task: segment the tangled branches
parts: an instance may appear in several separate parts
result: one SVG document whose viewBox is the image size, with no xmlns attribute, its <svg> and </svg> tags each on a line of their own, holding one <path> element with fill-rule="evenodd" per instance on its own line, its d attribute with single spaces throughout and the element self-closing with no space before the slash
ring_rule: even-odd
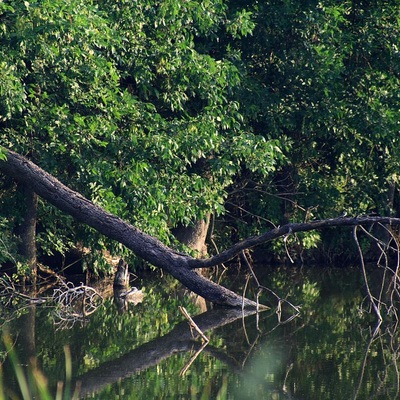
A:
<svg viewBox="0 0 400 400">
<path fill-rule="evenodd" d="M 31 296 L 26 294 L 22 293 L 16 288 L 15 284 L 12 280 L 8 275 L 3 275 L 5 276 L 0 276 L 0 304 L 1 308 L 0 317 L 0 326 L 7 322 L 16 318 L 27 308 L 34 304 L 42 304 L 47 301 L 43 298 Z"/>
<path fill-rule="evenodd" d="M 0 276 L 0 304 L 4 307 L 13 308 L 19 304 L 23 303 L 28 304 L 40 304 L 46 301 L 44 298 L 38 297 L 33 297 L 23 293 L 19 292 L 11 278 L 7 275 L 3 275 L 5 276 Z"/>
<path fill-rule="evenodd" d="M 103 302 L 103 297 L 93 288 L 85 285 L 75 286 L 71 283 L 67 284 L 63 282 L 58 288 L 54 289 L 52 295 L 45 297 L 37 297 L 31 294 L 27 294 L 20 292 L 8 275 L 0 276 L 0 303 L 1 307 L 0 320 L 4 323 L 17 317 L 26 309 L 33 305 L 46 305 L 54 308 L 54 315 L 55 323 L 61 326 L 62 328 L 69 327 L 77 322 L 82 322 L 90 315 L 96 311 Z"/>
<path fill-rule="evenodd" d="M 55 289 L 51 298 L 53 303 L 56 304 L 55 313 L 54 312 L 56 318 L 60 324 L 65 323 L 74 323 L 78 321 L 83 321 L 90 315 L 96 311 L 103 301 L 102 296 L 93 288 L 82 284 L 76 287 L 71 283 L 67 283 Z"/>
<path fill-rule="evenodd" d="M 368 299 L 370 310 L 374 311 L 378 319 L 378 323 L 375 334 L 378 332 L 380 325 L 384 319 L 383 315 L 392 316 L 395 321 L 400 322 L 398 310 L 400 302 L 400 280 L 399 276 L 400 270 L 400 249 L 398 239 L 395 233 L 389 228 L 379 223 L 377 225 L 381 234 L 385 239 L 378 238 L 374 233 L 374 225 L 368 231 L 365 227 L 359 226 L 354 227 L 353 232 L 353 237 L 355 241 L 360 258 L 361 268 L 367 294 L 365 299 Z M 364 254 L 359 235 L 360 230 L 368 239 L 373 241 L 379 251 L 379 255 L 377 263 L 378 268 L 381 273 L 380 280 L 380 287 L 378 291 L 374 293 L 370 284 L 372 278 L 367 271 Z M 361 310 L 367 310 L 362 305 Z"/>
</svg>

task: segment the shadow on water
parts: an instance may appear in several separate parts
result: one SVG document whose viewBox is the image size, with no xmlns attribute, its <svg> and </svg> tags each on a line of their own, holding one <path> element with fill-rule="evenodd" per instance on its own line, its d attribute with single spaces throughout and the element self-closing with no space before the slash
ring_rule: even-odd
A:
<svg viewBox="0 0 400 400">
<path fill-rule="evenodd" d="M 400 351 L 400 342 L 396 322 L 385 321 L 373 337 L 376 320 L 373 314 L 362 311 L 365 295 L 359 269 L 340 270 L 277 268 L 260 278 L 266 286 L 289 299 L 291 303 L 301 305 L 300 317 L 289 319 L 293 310 L 284 304 L 280 311 L 286 323 L 278 323 L 276 308 L 258 315 L 243 315 L 240 310 L 214 309 L 192 318 L 199 328 L 209 338 L 209 344 L 204 344 L 199 335 L 179 311 L 179 306 L 185 307 L 193 317 L 199 310 L 190 296 L 184 295 L 175 282 L 146 283 L 145 295 L 141 302 L 119 304 L 116 298 L 108 297 L 97 310 L 85 319 L 66 324 L 60 323 L 53 308 L 35 305 L 19 311 L 11 317 L 2 310 L 0 314 L 3 330 L 10 333 L 12 349 L 18 356 L 20 365 L 33 371 L 28 386 L 40 370 L 45 377 L 50 393 L 79 389 L 78 398 L 115 399 L 158 398 L 185 399 L 189 398 L 246 399 L 395 399 L 399 393 L 399 379 L 397 361 Z M 14 366 L 7 358 L 7 353 L 4 349 L 0 354 L 3 360 L 0 393 L 5 393 L 6 398 L 20 398 L 20 389 Z M 273 300 L 265 294 L 261 301 L 273 305 Z"/>
</svg>

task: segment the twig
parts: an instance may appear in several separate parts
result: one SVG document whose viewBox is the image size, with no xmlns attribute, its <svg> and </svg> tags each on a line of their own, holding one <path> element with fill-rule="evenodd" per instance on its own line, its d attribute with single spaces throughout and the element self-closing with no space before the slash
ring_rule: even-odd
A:
<svg viewBox="0 0 400 400">
<path fill-rule="evenodd" d="M 290 317 L 288 321 L 284 321 L 287 322 L 300 314 L 300 306 L 296 306 L 287 300 L 282 298 L 275 293 L 275 292 L 268 288 L 260 284 L 258 279 L 254 272 L 253 268 L 248 260 L 244 251 L 242 251 L 242 256 L 245 263 L 250 272 L 258 287 L 257 296 L 257 306 L 258 304 L 258 299 L 260 294 L 262 290 L 266 290 L 274 296 L 275 296 L 278 301 L 277 311 L 279 322 L 281 322 L 280 320 L 281 304 L 283 302 L 287 304 L 293 308 L 296 312 L 295 316 Z"/>
<path fill-rule="evenodd" d="M 229 204 L 237 208 L 241 211 L 248 215 L 257 219 L 257 220 L 261 220 L 270 224 L 275 228 L 276 228 L 276 226 L 272 221 L 268 219 L 253 213 L 243 208 L 236 204 L 229 202 L 226 203 Z"/>
<path fill-rule="evenodd" d="M 364 281 L 369 299 L 374 310 L 377 316 L 380 323 L 384 320 L 383 319 L 381 315 L 379 307 L 376 305 L 374 296 L 372 294 L 369 285 L 366 271 L 363 253 L 358 239 L 357 232 L 357 226 L 355 226 L 353 230 L 353 235 L 360 257 L 360 261 L 363 275 Z"/>
<path fill-rule="evenodd" d="M 210 237 L 210 241 L 213 245 L 217 255 L 218 253 L 219 255 L 219 250 L 217 245 L 212 236 Z M 222 263 L 221 264 L 224 269 L 223 273 L 224 272 L 228 269 L 225 265 L 226 264 Z"/>
<path fill-rule="evenodd" d="M 284 241 L 283 239 L 284 243 L 285 251 L 291 263 L 294 264 L 294 261 L 289 252 L 289 250 L 287 244 L 288 239 L 291 233 L 291 231 L 290 230 L 288 234 L 284 236 Z"/>
<path fill-rule="evenodd" d="M 250 278 L 249 274 L 246 279 L 246 282 L 243 290 L 242 299 L 242 311 L 244 310 L 245 306 L 244 302 L 248 285 Z M 258 306 L 257 309 L 258 311 Z"/>
<path fill-rule="evenodd" d="M 355 390 L 353 395 L 352 400 L 356 400 L 358 396 L 364 376 L 365 370 L 366 368 L 368 355 L 370 351 L 370 348 L 374 340 L 375 340 L 381 324 L 381 321 L 379 321 L 373 332 L 370 337 L 369 341 L 368 341 L 366 350 L 365 351 L 363 361 L 361 367 L 360 375 L 357 386 Z"/>
<path fill-rule="evenodd" d="M 179 306 L 179 309 L 181 312 L 189 322 L 190 327 L 191 329 L 194 328 L 207 344 L 209 342 L 209 340 L 204 334 L 198 326 L 191 317 L 185 308 L 181 306 Z"/>
<path fill-rule="evenodd" d="M 248 338 L 246 335 L 247 341 L 250 346 L 249 350 L 243 360 L 242 364 L 241 364 L 243 368 L 246 365 L 247 361 L 252 353 L 253 351 L 253 350 L 258 342 L 260 337 L 260 335 L 257 335 L 257 336 L 251 345 Z"/>
<path fill-rule="evenodd" d="M 185 375 L 185 374 L 190 367 L 198 356 L 204 349 L 208 344 L 208 342 L 204 342 L 199 350 L 196 351 L 196 352 L 190 359 L 186 364 L 181 370 L 179 374 L 179 376 L 181 376 Z"/>
</svg>

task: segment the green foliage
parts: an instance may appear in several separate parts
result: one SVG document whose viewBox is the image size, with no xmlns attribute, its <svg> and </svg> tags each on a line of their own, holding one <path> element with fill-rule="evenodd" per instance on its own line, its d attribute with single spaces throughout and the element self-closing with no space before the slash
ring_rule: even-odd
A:
<svg viewBox="0 0 400 400">
<path fill-rule="evenodd" d="M 0 264 L 10 261 L 17 262 L 14 258 L 16 251 L 16 246 L 15 239 L 12 235 L 11 230 L 12 226 L 9 220 L 5 218 L 0 218 L 0 233 L 1 231 L 0 240 Z"/>
<path fill-rule="evenodd" d="M 172 227 L 198 220 L 211 212 L 220 216 L 229 211 L 227 231 L 239 238 L 291 220 L 304 220 L 307 208 L 315 207 L 312 218 L 340 215 L 344 209 L 355 215 L 375 210 L 388 214 L 396 213 L 398 206 L 399 155 L 398 120 L 399 67 L 397 61 L 399 44 L 397 10 L 395 5 L 328 1 L 248 3 L 238 0 L 140 1 L 41 0 L 37 2 L 1 2 L 0 26 L 0 145 L 28 155 L 42 167 L 98 204 L 170 244 Z M 69 218 L 41 203 L 39 213 L 42 251 L 65 250 L 77 242 L 96 250 L 102 247 L 116 248 L 89 229 L 79 227 Z M 5 201 L 0 203 L 0 214 L 16 224 L 18 209 L 12 212 Z M 10 182 L 4 181 L 1 188 L 15 204 L 14 189 Z M 309 248 L 316 240 L 305 243 Z M 6 154 L 0 149 L 0 160 Z"/>
<path fill-rule="evenodd" d="M 399 44 L 397 5 L 380 2 L 373 5 L 348 1 L 339 2 L 329 1 L 285 2 L 277 1 L 249 4 L 242 1 L 229 1 L 229 9 L 232 14 L 245 4 L 254 24 L 251 37 L 236 39 L 225 38 L 231 53 L 236 55 L 236 63 L 244 73 L 237 95 L 240 101 L 244 121 L 250 131 L 269 140 L 276 138 L 289 165 L 278 164 L 277 169 L 269 175 L 272 180 L 245 170 L 235 179 L 228 196 L 230 216 L 224 221 L 233 225 L 232 237 L 241 238 L 290 221 L 299 221 L 338 216 L 345 210 L 350 215 L 366 214 L 374 210 L 386 215 L 396 215 L 399 211 L 398 173 L 399 169 L 398 108 L 399 78 L 397 61 Z M 346 251 L 346 245 L 341 245 L 337 252 Z M 311 215 L 306 211 L 315 206 Z"/>
<path fill-rule="evenodd" d="M 4 148 L 0 146 L 0 161 L 6 161 L 7 159 L 7 152 L 5 148 L 4 150 Z"/>
<path fill-rule="evenodd" d="M 393 172 L 398 170 L 396 121 L 399 113 L 395 106 L 399 83 L 397 71 L 396 52 L 399 45 L 398 36 L 391 34 L 398 29 L 395 5 L 383 8 L 377 5 L 370 7 L 350 2 L 326 2 L 287 3 L 273 6 L 257 5 L 258 17 L 266 22 L 255 29 L 254 35 L 264 34 L 264 39 L 256 35 L 253 46 L 243 47 L 249 62 L 252 80 L 264 83 L 265 87 L 258 90 L 260 102 L 258 114 L 253 120 L 263 127 L 269 135 L 287 134 L 295 143 L 290 152 L 293 169 L 286 178 L 298 192 L 304 193 L 300 202 L 306 207 L 320 205 L 319 214 L 323 216 L 339 215 L 344 208 L 353 214 L 365 213 L 368 209 L 376 208 L 383 212 L 390 212 L 386 198 L 393 178 Z M 277 22 L 275 16 L 278 10 L 284 17 Z M 269 60 L 259 58 L 263 54 L 271 55 Z M 285 26 L 289 18 L 292 22 Z"/>
<path fill-rule="evenodd" d="M 265 177 L 274 171 L 278 161 L 283 159 L 279 140 L 269 141 L 246 130 L 236 93 L 241 84 L 242 73 L 232 61 L 224 57 L 216 57 L 202 45 L 207 42 L 217 45 L 220 35 L 230 35 L 236 39 L 251 33 L 254 27 L 250 11 L 240 10 L 228 18 L 226 3 L 220 0 L 176 2 L 141 2 L 111 1 L 85 2 L 77 0 L 51 2 L 45 0 L 33 3 L 17 3 L 4 7 L 0 40 L 4 60 L 0 82 L 1 88 L 0 105 L 2 120 L 0 143 L 27 155 L 48 171 L 107 209 L 166 241 L 170 241 L 170 229 L 180 223 L 187 224 L 212 212 L 223 213 L 226 190 L 244 166 Z M 79 229 L 73 240 L 71 234 L 78 230 L 72 220 L 41 204 L 39 215 L 41 227 L 40 243 L 44 252 L 64 251 L 74 242 L 79 241 L 95 250 L 100 239 L 90 229 Z"/>
</svg>

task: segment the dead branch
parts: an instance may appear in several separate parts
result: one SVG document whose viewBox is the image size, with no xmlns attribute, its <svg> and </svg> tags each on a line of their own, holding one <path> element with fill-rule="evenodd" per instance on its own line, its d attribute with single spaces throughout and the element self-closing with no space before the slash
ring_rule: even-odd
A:
<svg viewBox="0 0 400 400">
<path fill-rule="evenodd" d="M 181 370 L 179 374 L 179 376 L 184 376 L 189 369 L 190 367 L 197 358 L 203 351 L 208 344 L 208 342 L 204 342 L 200 348 L 196 351 L 190 359 Z"/>
<path fill-rule="evenodd" d="M 208 344 L 209 340 L 200 329 L 196 323 L 193 320 L 190 315 L 184 307 L 180 306 L 179 307 L 179 308 L 181 312 L 189 322 L 189 325 L 191 329 L 195 329 L 202 338 L 206 344 L 207 342 Z"/>
<path fill-rule="evenodd" d="M 231 260 L 243 251 L 260 245 L 282 237 L 287 237 L 299 232 L 306 232 L 336 227 L 370 226 L 378 223 L 389 226 L 400 225 L 400 218 L 385 217 L 377 216 L 360 216 L 356 217 L 341 217 L 297 223 L 289 223 L 279 227 L 272 229 L 261 235 L 250 237 L 235 244 L 231 247 L 223 251 L 218 254 L 207 259 L 190 259 L 187 266 L 192 269 L 211 267 Z"/>
<path fill-rule="evenodd" d="M 50 305 L 54 308 L 54 314 L 56 323 L 69 323 L 83 320 L 96 311 L 103 301 L 102 297 L 94 288 L 83 285 L 76 287 L 71 283 L 67 284 L 62 282 L 61 286 L 55 289 L 51 297 L 42 297 L 32 296 L 20 292 L 13 282 L 11 278 L 5 275 L 0 278 L 0 303 L 2 312 L 1 315 L 2 319 L 11 320 L 20 312 L 33 304 Z"/>
<path fill-rule="evenodd" d="M 53 302 L 57 305 L 56 312 L 57 317 L 61 320 L 72 320 L 76 319 L 81 320 L 86 318 L 90 315 L 94 313 L 103 302 L 103 297 L 93 288 L 82 284 L 77 287 L 71 284 L 65 284 L 54 290 L 52 298 Z"/>
<path fill-rule="evenodd" d="M 366 270 L 365 265 L 363 254 L 357 235 L 357 225 L 353 230 L 353 235 L 360 257 L 360 262 L 361 264 L 364 281 L 365 286 L 368 294 L 368 297 L 373 308 L 377 316 L 379 321 L 382 323 L 383 319 L 380 312 L 380 305 L 379 300 L 377 303 L 376 300 L 377 300 L 372 294 L 370 289 Z"/>
<path fill-rule="evenodd" d="M 250 263 L 247 258 L 246 254 L 243 250 L 242 255 L 242 259 L 249 270 L 251 274 L 257 285 L 257 302 L 260 295 L 262 291 L 266 291 L 273 295 L 277 300 L 278 303 L 276 309 L 276 313 L 278 317 L 278 321 L 283 324 L 290 321 L 296 317 L 300 314 L 300 306 L 296 306 L 292 304 L 292 303 L 276 294 L 273 290 L 262 285 L 260 283 Z M 281 320 L 282 312 L 282 303 L 288 304 L 295 312 L 295 314 L 289 317 L 287 320 L 283 321 Z"/>
</svg>

